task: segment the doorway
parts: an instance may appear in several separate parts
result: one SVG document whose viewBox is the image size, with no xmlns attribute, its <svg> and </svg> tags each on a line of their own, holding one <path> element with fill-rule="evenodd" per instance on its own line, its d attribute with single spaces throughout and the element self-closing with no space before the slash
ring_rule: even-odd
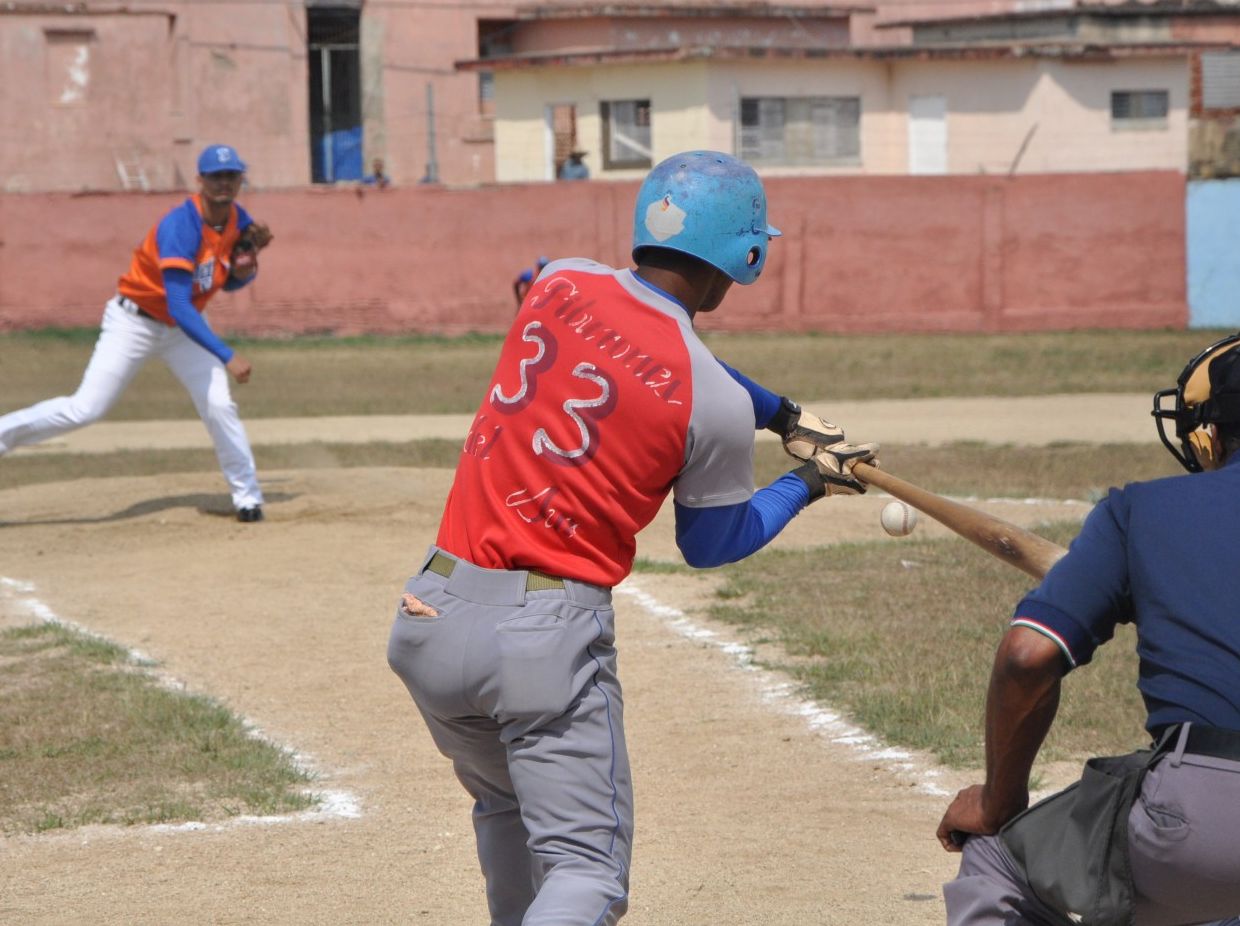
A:
<svg viewBox="0 0 1240 926">
<path fill-rule="evenodd" d="M 333 183 L 340 180 L 361 180 L 363 173 L 360 55 L 360 10 L 354 7 L 307 7 L 308 59 L 312 182 Z"/>
<path fill-rule="evenodd" d="M 909 101 L 908 148 L 908 169 L 910 174 L 940 175 L 948 173 L 947 136 L 946 114 L 947 110 L 946 98 L 942 96 L 912 96 Z"/>
<path fill-rule="evenodd" d="M 548 179 L 555 180 L 559 175 L 560 169 L 568 158 L 571 151 L 578 150 L 576 104 L 551 104 L 546 107 L 547 131 L 547 147 Z"/>
</svg>

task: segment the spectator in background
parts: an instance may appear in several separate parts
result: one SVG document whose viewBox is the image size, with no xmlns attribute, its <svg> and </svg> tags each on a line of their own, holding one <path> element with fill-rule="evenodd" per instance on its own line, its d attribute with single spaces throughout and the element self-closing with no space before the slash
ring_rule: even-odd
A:
<svg viewBox="0 0 1240 926">
<path fill-rule="evenodd" d="M 523 302 L 526 294 L 539 274 L 550 261 L 546 256 L 539 256 L 535 267 L 523 269 L 513 282 L 513 290 L 518 310 Z"/>
<path fill-rule="evenodd" d="M 372 163 L 372 173 L 363 177 L 362 184 L 375 186 L 381 189 L 387 188 L 391 183 L 391 179 L 385 172 L 385 164 L 383 159 L 376 157 Z"/>
<path fill-rule="evenodd" d="M 590 179 L 589 167 L 581 160 L 588 152 L 578 150 L 574 150 L 569 153 L 568 158 L 561 167 L 559 173 L 559 180 L 573 180 Z"/>
</svg>

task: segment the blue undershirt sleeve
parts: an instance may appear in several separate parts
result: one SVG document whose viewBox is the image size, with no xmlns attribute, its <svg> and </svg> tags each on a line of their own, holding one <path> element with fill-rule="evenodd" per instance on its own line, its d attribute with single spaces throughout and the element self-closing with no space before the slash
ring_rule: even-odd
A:
<svg viewBox="0 0 1240 926">
<path fill-rule="evenodd" d="M 205 319 L 194 307 L 191 300 L 193 283 L 192 273 L 184 270 L 168 269 L 162 272 L 169 313 L 177 325 L 193 341 L 227 364 L 235 354 L 210 328 Z"/>
<path fill-rule="evenodd" d="M 717 360 L 720 364 L 736 382 L 746 389 L 750 396 L 753 404 L 755 417 L 755 430 L 765 429 L 781 406 L 781 397 L 771 392 L 753 381 L 721 360 Z"/>
<path fill-rule="evenodd" d="M 769 543 L 809 502 L 809 491 L 804 481 L 789 472 L 757 492 L 745 503 L 717 507 L 693 508 L 674 503 L 677 544 L 686 562 L 696 568 L 710 568 L 743 559 Z"/>
</svg>

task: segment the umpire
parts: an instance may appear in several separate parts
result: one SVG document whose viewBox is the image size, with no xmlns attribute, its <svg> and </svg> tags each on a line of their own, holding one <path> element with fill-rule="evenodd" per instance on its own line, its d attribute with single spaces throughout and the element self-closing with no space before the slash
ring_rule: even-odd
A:
<svg viewBox="0 0 1240 926">
<path fill-rule="evenodd" d="M 1169 926 L 1217 921 L 1240 925 L 1240 795 L 1240 612 L 1233 584 L 1240 571 L 1240 339 L 1240 333 L 1212 344 L 1187 364 L 1175 387 L 1156 394 L 1153 411 L 1161 440 L 1191 474 L 1113 488 L 1090 514 L 1068 553 L 1020 604 L 996 654 L 986 705 L 986 782 L 960 791 L 943 816 L 936 835 L 947 851 L 964 851 L 959 876 L 944 888 L 949 926 L 998 926 L 1006 924 L 1134 923 L 1138 926 Z M 1085 795 L 1128 757 L 1090 760 L 1080 783 L 1026 812 L 1030 768 L 1056 715 L 1063 675 L 1090 660 L 1096 648 L 1111 638 L 1117 623 L 1135 623 L 1139 669 L 1137 683 L 1147 710 L 1146 728 L 1160 748 L 1133 755 L 1138 769 L 1129 800 L 1117 803 L 1113 827 L 1087 808 Z M 1085 880 L 1090 909 L 1068 907 L 1061 901 L 1067 882 Z M 1077 825 L 1094 833 L 1078 856 L 1071 847 Z M 1091 907 L 1109 896 L 1110 916 Z M 1097 871 L 1095 886 L 1079 876 Z M 1174 422 L 1175 440 L 1167 436 L 1165 423 Z M 1101 861 L 1110 842 L 1112 862 Z"/>
</svg>

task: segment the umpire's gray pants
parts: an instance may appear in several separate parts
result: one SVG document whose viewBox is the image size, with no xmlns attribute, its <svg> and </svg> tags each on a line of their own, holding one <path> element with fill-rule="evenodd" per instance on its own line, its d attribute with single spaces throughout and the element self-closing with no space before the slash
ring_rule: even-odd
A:
<svg viewBox="0 0 1240 926">
<path fill-rule="evenodd" d="M 483 569 L 458 559 L 448 579 L 425 569 L 436 551 L 433 547 L 421 570 L 404 589 L 438 614 L 410 615 L 399 607 L 387 650 L 390 665 L 406 685 L 440 750 L 453 761 L 457 776 L 474 800 L 473 821 L 493 926 L 588 926 L 616 923 L 626 910 L 632 835 L 632 785 L 622 724 L 622 698 L 617 676 L 610 589 L 566 579 L 563 588 L 527 592 L 527 573 Z"/>
<path fill-rule="evenodd" d="M 1215 922 L 1222 926 L 1240 926 L 1240 826 L 1240 762 L 1177 752 L 1165 756 L 1145 777 L 1140 797 L 1129 816 L 1129 850 L 1136 893 L 1135 926 L 1181 926 Z M 968 838 L 957 878 L 944 886 L 948 926 L 1056 926 L 1064 921 L 1040 903 L 996 836 Z"/>
</svg>

